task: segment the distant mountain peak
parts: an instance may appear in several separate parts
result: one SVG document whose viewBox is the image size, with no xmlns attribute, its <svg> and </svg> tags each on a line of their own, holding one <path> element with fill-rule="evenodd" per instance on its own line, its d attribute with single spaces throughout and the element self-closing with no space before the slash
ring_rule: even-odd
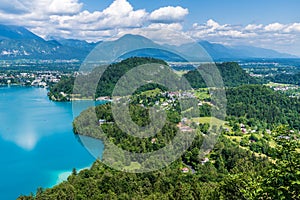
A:
<svg viewBox="0 0 300 200">
<path fill-rule="evenodd" d="M 199 41 L 199 43 L 207 52 L 213 59 L 218 60 L 223 60 L 221 59 L 230 60 L 239 59 L 260 58 L 296 58 L 298 57 L 290 54 L 284 53 L 283 53 L 273 50 L 264 48 L 249 46 L 244 45 L 238 46 L 230 46 L 224 45 L 217 43 L 213 43 L 206 41 Z"/>
<path fill-rule="evenodd" d="M 81 60 L 86 58 L 86 56 L 101 42 L 89 43 L 83 40 L 58 38 L 50 37 L 52 40 L 46 41 L 40 37 L 23 27 L 10 25 L 0 25 L 0 59 L 77 59 Z M 188 57 L 194 55 L 196 50 L 200 49 L 193 44 L 188 44 L 177 47 L 157 44 L 150 39 L 140 35 L 130 34 L 126 34 L 121 37 L 113 41 L 106 41 L 101 44 L 101 48 L 108 52 L 113 52 L 117 55 L 124 52 L 122 51 L 129 51 L 127 56 L 150 56 L 171 61 L 177 61 L 183 59 L 175 52 L 179 52 Z M 209 41 L 199 41 L 199 43 L 207 53 L 213 60 L 219 61 L 227 60 L 231 61 L 239 59 L 260 58 L 294 58 L 297 56 L 278 52 L 273 50 L 248 46 L 226 46 L 221 44 L 208 42 Z M 200 55 L 201 52 L 195 55 Z M 194 59 L 199 59 L 198 57 Z"/>
<path fill-rule="evenodd" d="M 43 40 L 42 38 L 36 35 L 25 28 L 24 27 L 11 25 L 6 25 L 0 24 L 0 39 L 30 39 Z"/>
</svg>

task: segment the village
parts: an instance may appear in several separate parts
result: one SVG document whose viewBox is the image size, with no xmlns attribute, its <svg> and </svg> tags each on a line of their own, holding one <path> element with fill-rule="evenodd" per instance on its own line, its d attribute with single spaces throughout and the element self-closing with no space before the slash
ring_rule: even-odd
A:
<svg viewBox="0 0 300 200">
<path fill-rule="evenodd" d="M 58 83 L 61 79 L 62 77 L 67 76 L 71 76 L 71 74 L 69 73 L 65 73 L 58 71 L 44 71 L 24 72 L 18 72 L 13 71 L 13 72 L 5 72 L 0 73 L 0 85 L 14 85 L 29 86 L 44 87 L 44 88 L 48 87 L 53 84 Z"/>
</svg>

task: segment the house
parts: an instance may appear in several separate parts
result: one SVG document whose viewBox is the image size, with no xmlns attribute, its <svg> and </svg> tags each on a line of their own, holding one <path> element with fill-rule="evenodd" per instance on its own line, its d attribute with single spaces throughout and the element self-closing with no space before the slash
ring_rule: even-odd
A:
<svg viewBox="0 0 300 200">
<path fill-rule="evenodd" d="M 105 119 L 100 119 L 98 120 L 99 124 L 100 125 L 101 125 L 107 122 L 106 121 Z"/>
<path fill-rule="evenodd" d="M 180 170 L 184 173 L 185 173 L 189 172 L 189 168 L 185 167 Z"/>
<path fill-rule="evenodd" d="M 156 143 L 156 138 L 152 138 L 151 142 L 152 144 Z"/>
<path fill-rule="evenodd" d="M 247 129 L 245 128 L 241 128 L 242 133 L 246 134 L 247 133 L 248 133 Z"/>
<path fill-rule="evenodd" d="M 205 158 L 201 160 L 201 164 L 203 165 L 208 162 L 209 162 L 209 159 L 207 158 Z"/>
<path fill-rule="evenodd" d="M 278 139 L 283 139 L 290 140 L 290 137 L 288 136 L 278 136 Z"/>
</svg>

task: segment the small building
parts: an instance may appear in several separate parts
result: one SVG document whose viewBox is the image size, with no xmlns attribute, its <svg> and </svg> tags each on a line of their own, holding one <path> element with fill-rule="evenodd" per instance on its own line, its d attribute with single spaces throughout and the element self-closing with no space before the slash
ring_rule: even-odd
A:
<svg viewBox="0 0 300 200">
<path fill-rule="evenodd" d="M 185 167 L 180 170 L 184 173 L 188 173 L 189 172 L 189 168 Z"/>
<path fill-rule="evenodd" d="M 278 139 L 281 139 L 290 140 L 290 137 L 288 136 L 278 136 Z"/>
<path fill-rule="evenodd" d="M 106 121 L 105 119 L 100 119 L 98 120 L 99 124 L 100 125 L 101 125 L 107 122 Z"/>
<path fill-rule="evenodd" d="M 201 164 L 203 165 L 208 162 L 209 162 L 209 159 L 207 158 L 205 158 L 201 160 Z"/>
<path fill-rule="evenodd" d="M 156 143 L 156 138 L 152 138 L 151 143 L 154 144 Z"/>
<path fill-rule="evenodd" d="M 248 133 L 247 129 L 245 128 L 241 128 L 242 133 L 246 134 L 247 133 Z"/>
</svg>

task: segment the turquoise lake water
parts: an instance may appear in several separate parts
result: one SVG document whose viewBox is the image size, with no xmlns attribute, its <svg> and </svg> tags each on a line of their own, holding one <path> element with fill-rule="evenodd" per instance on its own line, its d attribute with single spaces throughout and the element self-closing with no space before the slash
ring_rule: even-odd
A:
<svg viewBox="0 0 300 200">
<path fill-rule="evenodd" d="M 1 156 L 0 175 L 1 179 L 0 188 L 0 199 L 8 200 L 15 199 L 21 194 L 30 194 L 30 192 L 35 192 L 38 187 L 50 187 L 60 182 L 66 178 L 69 173 L 73 168 L 80 169 L 91 166 L 95 159 L 80 143 L 74 135 L 72 131 L 72 123 L 73 117 L 89 106 L 94 105 L 93 101 L 85 101 L 75 102 L 81 106 L 76 106 L 76 111 L 72 111 L 72 103 L 54 102 L 48 100 L 47 94 L 47 90 L 42 88 L 22 87 L 0 87 L 0 148 Z M 100 157 L 103 150 L 103 144 L 99 141 L 95 141 L 91 138 L 84 138 L 98 143 L 97 150 Z"/>
</svg>

